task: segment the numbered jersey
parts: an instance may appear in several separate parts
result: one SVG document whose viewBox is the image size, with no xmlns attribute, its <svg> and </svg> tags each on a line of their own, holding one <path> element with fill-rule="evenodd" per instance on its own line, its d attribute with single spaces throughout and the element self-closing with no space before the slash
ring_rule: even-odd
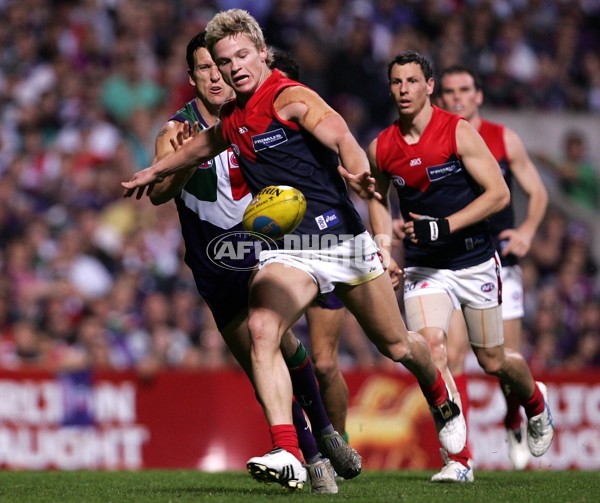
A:
<svg viewBox="0 0 600 503">
<path fill-rule="evenodd" d="M 234 240 L 233 232 L 242 230 L 241 224 L 243 213 L 251 198 L 250 192 L 243 178 L 235 155 L 231 148 L 213 159 L 199 166 L 189 180 L 180 194 L 175 198 L 186 248 L 185 257 L 186 264 L 191 268 L 200 294 L 206 298 L 223 288 L 224 282 L 223 278 L 231 274 L 231 270 L 217 264 L 208 255 L 207 247 L 213 240 L 225 235 L 231 235 Z M 187 121 L 191 124 L 198 122 L 201 128 L 208 127 L 198 110 L 195 100 L 191 100 L 169 119 L 179 122 Z M 248 269 L 245 263 L 240 265 L 240 269 Z M 242 257 L 244 262 L 249 257 Z"/>
<path fill-rule="evenodd" d="M 457 151 L 456 140 L 456 127 L 461 118 L 434 106 L 432 117 L 417 143 L 408 144 L 401 133 L 397 121 L 382 131 L 377 138 L 376 158 L 379 169 L 389 177 L 399 196 L 402 217 L 406 220 L 411 220 L 409 212 L 443 219 L 465 207 L 481 194 L 481 189 L 465 169 Z M 426 245 L 414 245 L 409 239 L 404 240 L 406 265 L 456 270 L 480 264 L 494 256 L 494 250 L 487 220 L 483 221 Z"/>
</svg>

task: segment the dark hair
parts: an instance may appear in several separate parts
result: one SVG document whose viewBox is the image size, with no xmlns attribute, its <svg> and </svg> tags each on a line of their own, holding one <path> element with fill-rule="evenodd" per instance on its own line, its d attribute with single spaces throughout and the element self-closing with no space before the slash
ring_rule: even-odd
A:
<svg viewBox="0 0 600 503">
<path fill-rule="evenodd" d="M 452 65 L 446 68 L 440 73 L 439 77 L 440 83 L 444 76 L 450 75 L 466 73 L 472 77 L 476 90 L 482 90 L 482 83 L 481 79 L 477 73 L 472 69 L 464 65 L 455 64 L 457 65 Z"/>
<path fill-rule="evenodd" d="M 270 65 L 271 69 L 278 69 L 285 74 L 291 79 L 299 81 L 300 68 L 298 62 L 294 58 L 291 53 L 281 50 L 273 50 L 272 55 L 272 61 Z"/>
<path fill-rule="evenodd" d="M 199 48 L 206 48 L 206 32 L 202 31 L 194 36 L 189 42 L 186 49 L 186 60 L 189 70 L 192 71 L 194 70 L 194 55 L 195 51 Z"/>
<path fill-rule="evenodd" d="M 397 55 L 389 62 L 387 71 L 388 81 L 391 79 L 391 72 L 394 65 L 398 65 L 402 66 L 406 64 L 413 63 L 418 64 L 421 68 L 426 80 L 428 80 L 433 77 L 433 67 L 431 62 L 424 55 L 412 50 L 406 50 L 401 52 Z"/>
</svg>

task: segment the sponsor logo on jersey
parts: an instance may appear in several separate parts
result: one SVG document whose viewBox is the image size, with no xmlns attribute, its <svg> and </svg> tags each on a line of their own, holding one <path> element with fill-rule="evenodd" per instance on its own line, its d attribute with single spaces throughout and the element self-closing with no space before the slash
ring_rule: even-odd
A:
<svg viewBox="0 0 600 503">
<path fill-rule="evenodd" d="M 328 212 L 318 216 L 315 219 L 316 223 L 320 230 L 333 227 L 340 223 L 340 219 L 336 213 L 334 209 Z"/>
<path fill-rule="evenodd" d="M 244 134 L 248 132 L 248 128 L 244 126 L 240 126 L 238 130 L 239 134 Z"/>
<path fill-rule="evenodd" d="M 474 249 L 475 247 L 480 246 L 486 243 L 486 237 L 482 234 L 471 237 L 465 238 L 464 242 L 465 244 L 465 249 L 469 251 Z"/>
<path fill-rule="evenodd" d="M 428 177 L 431 182 L 435 182 L 443 179 L 453 174 L 459 173 L 462 169 L 462 166 L 459 160 L 455 160 L 443 164 L 429 167 L 427 170 Z"/>
<path fill-rule="evenodd" d="M 421 158 L 410 159 L 410 166 L 412 167 L 417 166 L 422 164 L 422 162 Z"/>
<path fill-rule="evenodd" d="M 256 269 L 260 252 L 264 250 L 273 250 L 277 248 L 276 242 L 272 239 L 265 235 L 253 232 L 232 231 L 226 232 L 212 239 L 206 246 L 206 252 L 209 259 L 216 265 L 225 269 L 231 270 L 244 271 Z"/>
<path fill-rule="evenodd" d="M 495 290 L 495 285 L 492 283 L 483 283 L 480 288 L 482 292 L 487 293 L 491 292 Z"/>
<path fill-rule="evenodd" d="M 393 177 L 392 175 L 392 183 L 395 188 L 400 188 L 404 187 L 406 183 L 405 181 L 402 177 L 394 175 Z"/>
<path fill-rule="evenodd" d="M 284 130 L 281 128 L 273 131 L 269 131 L 258 135 L 252 136 L 252 140 L 255 152 L 261 151 L 270 148 L 277 146 L 284 143 L 288 140 Z"/>
</svg>

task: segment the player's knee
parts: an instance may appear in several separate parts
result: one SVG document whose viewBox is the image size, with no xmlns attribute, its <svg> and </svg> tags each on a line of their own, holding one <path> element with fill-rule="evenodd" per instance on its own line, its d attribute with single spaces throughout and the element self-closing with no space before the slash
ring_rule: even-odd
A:
<svg viewBox="0 0 600 503">
<path fill-rule="evenodd" d="M 477 359 L 481 368 L 489 375 L 497 375 L 501 372 L 504 361 L 504 359 L 500 353 L 496 351 L 491 351 L 484 349 L 479 349 L 476 353 Z"/>
<path fill-rule="evenodd" d="M 432 359 L 437 368 L 445 368 L 448 362 L 446 342 L 446 337 L 443 330 L 436 328 L 428 327 L 418 332 L 424 337 L 428 344 Z"/>
<path fill-rule="evenodd" d="M 319 382 L 331 380 L 338 371 L 338 367 L 337 360 L 333 358 L 329 357 L 321 357 L 314 359 L 313 364 L 316 376 Z"/>
<path fill-rule="evenodd" d="M 279 344 L 277 324 L 269 317 L 258 312 L 250 315 L 248 319 L 248 328 L 253 346 L 258 347 L 265 345 L 272 345 L 276 343 Z"/>
</svg>

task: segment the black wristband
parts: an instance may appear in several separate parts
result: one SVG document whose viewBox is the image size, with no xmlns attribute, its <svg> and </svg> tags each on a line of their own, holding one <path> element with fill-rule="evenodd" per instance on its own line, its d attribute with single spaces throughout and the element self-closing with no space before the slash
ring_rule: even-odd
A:
<svg viewBox="0 0 600 503">
<path fill-rule="evenodd" d="M 429 218 L 414 221 L 414 227 L 415 237 L 418 244 L 427 244 L 431 242 L 434 242 L 446 236 L 450 235 L 450 229 L 448 220 L 445 218 Z"/>
</svg>

